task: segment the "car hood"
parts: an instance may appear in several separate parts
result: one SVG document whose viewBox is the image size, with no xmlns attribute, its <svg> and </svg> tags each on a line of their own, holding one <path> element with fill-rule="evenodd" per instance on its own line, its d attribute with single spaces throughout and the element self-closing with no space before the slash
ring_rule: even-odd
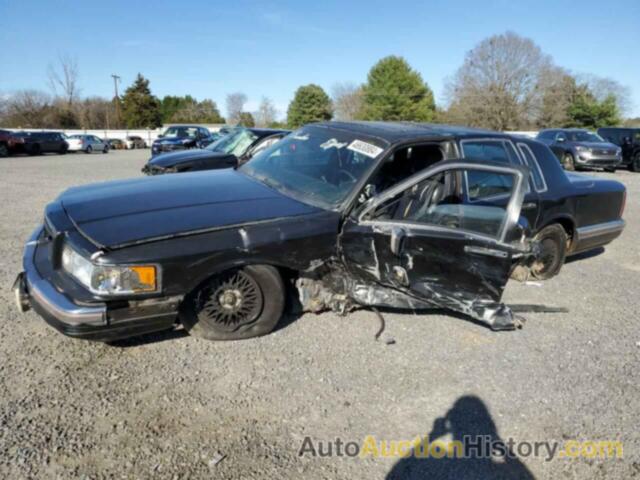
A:
<svg viewBox="0 0 640 480">
<path fill-rule="evenodd" d="M 148 165 L 151 165 L 164 168 L 171 167 L 184 163 L 196 160 L 215 159 L 222 159 L 230 155 L 220 152 L 216 152 L 204 149 L 196 149 L 194 150 L 186 150 L 161 154 L 149 160 Z"/>
<path fill-rule="evenodd" d="M 278 218 L 316 213 L 318 209 L 288 197 L 235 170 L 229 169 L 149 177 L 96 184 L 69 189 L 58 198 L 66 213 L 80 233 L 99 247 L 113 248 L 180 235 Z"/>
<path fill-rule="evenodd" d="M 619 148 L 617 146 L 611 143 L 607 142 L 576 142 L 575 145 L 577 146 L 581 146 L 586 147 L 592 149 L 596 149 L 600 150 L 604 149 L 608 150 L 610 149 L 615 151 Z"/>
</svg>

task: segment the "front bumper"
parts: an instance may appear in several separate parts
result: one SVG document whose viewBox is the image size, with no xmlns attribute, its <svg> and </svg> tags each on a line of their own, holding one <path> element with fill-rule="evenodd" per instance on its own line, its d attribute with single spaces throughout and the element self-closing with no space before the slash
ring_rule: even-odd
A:
<svg viewBox="0 0 640 480">
<path fill-rule="evenodd" d="M 120 301 L 113 307 L 107 302 L 100 302 L 89 304 L 79 304 L 58 289 L 40 274 L 34 260 L 37 249 L 42 241 L 42 227 L 38 227 L 25 246 L 23 258 L 23 271 L 17 277 L 13 287 L 16 303 L 19 311 L 24 312 L 31 308 L 37 313 L 50 325 L 60 332 L 70 337 L 101 341 L 109 341 L 172 328 L 176 322 L 181 296 L 135 301 Z"/>
<path fill-rule="evenodd" d="M 614 168 L 622 164 L 622 158 L 619 156 L 614 156 L 588 155 L 583 153 L 579 153 L 577 159 L 577 163 L 582 166 L 600 168 Z"/>
</svg>

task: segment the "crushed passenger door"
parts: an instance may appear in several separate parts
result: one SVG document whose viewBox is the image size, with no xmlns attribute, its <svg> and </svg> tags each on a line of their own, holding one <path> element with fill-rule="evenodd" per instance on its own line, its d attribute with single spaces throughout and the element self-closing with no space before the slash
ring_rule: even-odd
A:
<svg viewBox="0 0 640 480">
<path fill-rule="evenodd" d="M 528 177 L 528 168 L 514 165 L 480 164 L 458 161 L 441 162 L 370 200 L 357 216 L 346 220 L 340 238 L 340 249 L 343 261 L 350 273 L 361 280 L 385 286 L 432 305 L 462 313 L 498 329 L 509 329 L 517 326 L 517 321 L 508 307 L 501 303 L 503 290 L 515 265 L 528 254 L 528 243 L 518 222 L 524 196 L 524 183 Z"/>
</svg>

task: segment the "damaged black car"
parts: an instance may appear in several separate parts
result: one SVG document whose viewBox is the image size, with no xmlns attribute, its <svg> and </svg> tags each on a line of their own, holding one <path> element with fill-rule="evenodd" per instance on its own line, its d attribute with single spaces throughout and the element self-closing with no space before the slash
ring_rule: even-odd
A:
<svg viewBox="0 0 640 480">
<path fill-rule="evenodd" d="M 622 232 L 625 189 L 619 182 L 578 179 L 571 182 L 546 146 L 537 142 L 479 130 L 415 124 L 329 122 L 307 126 L 291 134 L 237 168 L 132 179 L 68 189 L 46 208 L 44 220 L 24 247 L 24 270 L 13 285 L 20 310 L 33 309 L 60 332 L 74 337 L 106 341 L 171 328 L 180 322 L 190 333 L 212 340 L 242 339 L 272 332 L 283 315 L 288 292 L 293 292 L 305 311 L 333 310 L 344 314 L 357 307 L 442 308 L 461 313 L 496 330 L 516 328 L 520 320 L 500 299 L 513 270 L 544 268 L 546 255 L 558 261 L 558 248 L 565 254 L 606 244 Z M 555 231 L 539 238 L 550 226 Z"/>
</svg>

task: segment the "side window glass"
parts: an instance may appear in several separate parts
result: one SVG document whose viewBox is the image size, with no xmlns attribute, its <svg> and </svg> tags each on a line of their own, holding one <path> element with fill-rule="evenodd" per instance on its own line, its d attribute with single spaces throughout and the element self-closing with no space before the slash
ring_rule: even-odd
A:
<svg viewBox="0 0 640 480">
<path fill-rule="evenodd" d="M 479 169 L 453 169 L 429 177 L 389 199 L 367 215 L 364 220 L 396 222 L 406 222 L 476 233 L 498 239 L 502 236 L 504 226 L 507 216 L 508 201 L 494 203 L 488 202 L 478 205 L 477 200 L 501 194 L 512 195 L 515 178 L 512 174 Z"/>
<path fill-rule="evenodd" d="M 510 156 L 504 142 L 500 141 L 474 140 L 472 141 L 465 141 L 461 142 L 462 149 L 464 157 L 473 160 L 481 160 L 499 163 L 510 164 L 511 162 Z"/>
<path fill-rule="evenodd" d="M 566 141 L 566 137 L 564 133 L 558 133 L 556 136 L 556 141 L 561 142 L 562 142 Z"/>
<path fill-rule="evenodd" d="M 546 191 L 547 188 L 545 180 L 538 162 L 530 148 L 525 143 L 519 143 L 518 146 L 525 161 L 525 164 L 529 167 L 531 172 L 530 174 L 532 182 L 536 191 L 541 192 Z"/>
</svg>

